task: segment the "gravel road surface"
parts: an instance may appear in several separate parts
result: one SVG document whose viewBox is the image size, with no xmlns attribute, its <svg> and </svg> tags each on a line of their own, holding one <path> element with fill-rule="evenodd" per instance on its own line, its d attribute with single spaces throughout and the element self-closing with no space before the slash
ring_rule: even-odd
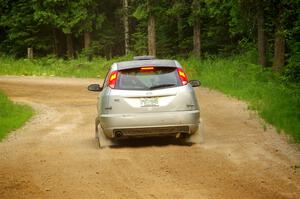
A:
<svg viewBox="0 0 300 199">
<path fill-rule="evenodd" d="M 261 199 L 300 198 L 300 151 L 284 136 L 271 127 L 264 128 L 263 122 L 258 118 L 256 114 L 248 110 L 246 104 L 242 102 L 206 88 L 201 88 L 196 90 L 201 107 L 201 112 L 205 127 L 205 143 L 200 145 L 183 145 L 175 140 L 162 138 L 134 140 L 124 142 L 113 148 L 98 149 L 94 134 L 94 119 L 96 115 L 96 107 L 97 93 L 88 92 L 86 88 L 89 83 L 98 83 L 98 79 L 87 79 L 44 77 L 9 77 L 1 76 L 0 81 L 0 89 L 15 101 L 28 104 L 35 108 L 37 113 L 25 126 L 11 134 L 0 143 L 0 198 L 131 198 L 166 198 L 229 199 L 238 198 L 245 199 L 250 198 Z"/>
</svg>

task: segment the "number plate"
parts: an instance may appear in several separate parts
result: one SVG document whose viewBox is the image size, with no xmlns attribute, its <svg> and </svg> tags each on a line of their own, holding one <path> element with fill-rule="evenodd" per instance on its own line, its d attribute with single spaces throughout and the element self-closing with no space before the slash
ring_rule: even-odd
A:
<svg viewBox="0 0 300 199">
<path fill-rule="evenodd" d="M 158 98 L 142 98 L 141 101 L 141 107 L 149 107 L 158 106 Z"/>
</svg>

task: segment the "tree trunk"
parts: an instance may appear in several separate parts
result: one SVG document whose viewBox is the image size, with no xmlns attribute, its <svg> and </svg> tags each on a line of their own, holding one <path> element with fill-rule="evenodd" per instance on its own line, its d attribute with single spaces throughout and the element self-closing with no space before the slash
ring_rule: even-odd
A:
<svg viewBox="0 0 300 199">
<path fill-rule="evenodd" d="M 201 56 L 201 42 L 200 38 L 201 34 L 200 29 L 200 23 L 198 19 L 195 23 L 194 21 L 193 30 L 193 41 L 194 47 L 193 52 L 194 50 L 194 55 L 198 58 L 202 57 Z"/>
<path fill-rule="evenodd" d="M 276 71 L 280 71 L 284 65 L 285 59 L 284 61 L 285 51 L 285 43 L 284 32 L 283 21 L 282 17 L 283 13 L 282 7 L 280 10 L 279 8 L 278 16 L 276 21 L 275 40 L 274 51 L 274 55 L 273 70 Z"/>
<path fill-rule="evenodd" d="M 125 54 L 127 55 L 129 52 L 129 26 L 128 11 L 128 0 L 123 0 L 124 15 L 123 18 L 124 26 L 124 30 L 125 46 Z"/>
<path fill-rule="evenodd" d="M 156 39 L 155 22 L 155 17 L 152 10 L 152 4 L 151 0 L 148 0 L 148 10 L 149 14 L 148 21 L 148 54 L 152 56 L 156 56 Z"/>
<path fill-rule="evenodd" d="M 58 56 L 59 52 L 58 51 L 58 40 L 57 31 L 54 27 L 52 30 L 53 36 L 53 54 L 56 56 Z"/>
<path fill-rule="evenodd" d="M 263 7 L 260 5 L 258 5 L 257 10 L 258 8 L 257 19 L 257 39 L 258 57 L 258 64 L 262 65 L 262 66 L 266 67 L 266 40 L 264 26 L 264 14 Z"/>
<path fill-rule="evenodd" d="M 155 32 L 155 17 L 152 15 L 150 15 L 148 21 L 148 49 L 149 55 L 156 56 L 156 46 L 155 42 L 156 37 Z"/>
<path fill-rule="evenodd" d="M 69 59 L 73 59 L 74 57 L 74 49 L 73 45 L 72 34 L 68 33 L 70 34 L 66 34 L 67 50 L 67 56 Z"/>
<path fill-rule="evenodd" d="M 56 50 L 55 48 L 56 52 L 56 55 L 60 57 L 64 57 L 66 54 L 66 35 L 60 30 L 56 28 L 53 29 L 53 34 L 55 34 L 55 36 L 54 36 L 56 41 L 53 41 L 57 43 L 55 45 L 54 43 Z"/>
<path fill-rule="evenodd" d="M 27 48 L 27 55 L 28 59 L 33 59 L 33 48 L 29 47 L 31 48 Z"/>
<path fill-rule="evenodd" d="M 284 65 L 285 59 L 284 61 L 285 49 L 285 41 L 284 37 L 281 33 L 277 31 L 277 33 L 275 37 L 275 42 L 274 57 L 273 70 L 276 71 L 280 71 Z"/>
<path fill-rule="evenodd" d="M 194 16 L 193 27 L 193 52 L 196 57 L 199 58 L 201 57 L 201 31 L 200 16 L 197 15 L 199 14 L 195 14 Z M 194 12 L 198 12 L 200 9 L 200 4 L 199 0 L 193 0 L 192 9 Z"/>
<path fill-rule="evenodd" d="M 91 44 L 91 32 L 87 31 L 85 31 L 84 34 L 84 49 L 85 49 L 88 61 L 92 61 L 93 57 L 93 52 L 91 48 L 90 50 Z"/>
<path fill-rule="evenodd" d="M 180 15 L 178 13 L 177 18 L 177 43 L 176 41 L 177 45 L 177 53 L 179 52 L 181 55 L 182 51 L 182 46 L 181 44 L 183 43 L 181 43 L 183 40 L 183 28 L 182 28 L 184 23 L 185 23 Z"/>
<path fill-rule="evenodd" d="M 91 32 L 86 31 L 85 33 L 84 31 L 84 47 L 86 50 L 90 48 L 91 44 Z"/>
</svg>

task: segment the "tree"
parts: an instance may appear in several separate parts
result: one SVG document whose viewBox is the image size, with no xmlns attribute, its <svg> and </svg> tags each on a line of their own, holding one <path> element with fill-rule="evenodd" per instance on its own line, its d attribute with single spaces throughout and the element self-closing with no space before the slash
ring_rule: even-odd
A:
<svg viewBox="0 0 300 199">
<path fill-rule="evenodd" d="M 280 71 L 284 65 L 285 61 L 284 57 L 285 55 L 285 39 L 284 20 L 283 16 L 284 12 L 284 5 L 280 4 L 282 3 L 277 3 L 276 7 L 277 13 L 277 15 L 275 19 L 275 36 L 274 51 L 273 66 L 273 70 L 276 71 Z"/>
<path fill-rule="evenodd" d="M 125 54 L 127 55 L 129 52 L 129 26 L 128 9 L 128 0 L 123 0 L 123 4 L 124 14 L 123 18 L 124 26 L 124 36 L 125 44 L 124 42 L 125 46 Z"/>
<path fill-rule="evenodd" d="M 296 67 L 297 63 L 291 60 L 297 60 L 297 56 L 300 56 L 296 49 L 298 48 L 297 45 L 299 45 L 299 31 L 300 11 L 299 13 L 300 5 L 300 0 L 273 0 L 272 2 L 273 10 L 272 10 L 274 14 L 272 16 L 274 29 L 274 46 L 273 69 L 274 71 L 281 72 L 285 70 L 284 66 L 286 63 L 286 57 L 289 63 L 288 66 L 288 70 L 291 71 L 291 67 Z M 290 63 L 293 62 L 293 64 Z"/>
<path fill-rule="evenodd" d="M 14 1 L 2 0 L 0 2 L 0 26 L 3 32 L 3 39 L 0 45 L 2 49 L 11 55 L 21 56 L 25 56 L 27 53 L 27 48 L 30 47 L 36 50 L 42 54 L 49 51 L 49 47 L 46 43 L 50 38 L 45 34 L 50 30 L 46 27 L 36 24 L 33 15 L 34 11 L 32 7 L 33 2 L 30 0 L 27 1 L 23 0 Z"/>
<path fill-rule="evenodd" d="M 199 58 L 201 57 L 201 26 L 200 22 L 201 12 L 200 0 L 193 0 L 192 7 L 193 25 L 193 52 L 196 57 Z"/>
<path fill-rule="evenodd" d="M 148 54 L 154 56 L 156 56 L 156 32 L 155 23 L 154 8 L 153 10 L 154 4 L 154 0 L 149 0 L 147 1 L 148 9 Z"/>
<path fill-rule="evenodd" d="M 78 33 L 80 29 L 78 26 L 84 21 L 86 21 L 88 17 L 88 12 L 87 7 L 91 2 L 93 0 L 82 0 L 78 1 L 72 0 L 64 0 L 60 1 L 54 0 L 33 0 L 35 4 L 34 5 L 35 12 L 34 15 L 35 19 L 41 24 L 48 25 L 52 27 L 60 30 L 64 33 L 66 37 L 67 55 L 68 58 L 74 58 L 74 45 L 73 40 L 74 34 Z"/>
<path fill-rule="evenodd" d="M 158 34 L 157 38 L 159 39 L 158 44 L 160 49 L 163 49 L 164 54 L 176 54 L 185 55 L 191 51 L 193 43 L 192 38 L 193 17 L 191 13 L 192 7 L 190 1 L 180 0 L 174 0 L 160 6 L 161 7 L 160 20 L 158 24 L 159 28 L 158 29 Z M 163 35 L 167 35 L 164 38 Z M 162 43 L 165 46 L 161 46 Z M 161 53 L 162 51 L 158 51 Z"/>
<path fill-rule="evenodd" d="M 256 15 L 257 21 L 257 39 L 258 57 L 258 64 L 262 65 L 262 66 L 266 67 L 266 38 L 264 24 L 264 6 L 262 2 L 261 1 L 257 1 L 256 5 L 257 7 L 257 17 Z"/>
</svg>

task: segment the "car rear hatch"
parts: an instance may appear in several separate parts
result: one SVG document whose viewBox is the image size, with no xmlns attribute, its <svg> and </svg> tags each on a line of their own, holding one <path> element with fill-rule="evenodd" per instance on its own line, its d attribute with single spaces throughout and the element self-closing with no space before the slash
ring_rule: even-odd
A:
<svg viewBox="0 0 300 199">
<path fill-rule="evenodd" d="M 179 111 L 194 110 L 198 107 L 191 87 L 188 83 L 186 75 L 181 68 L 171 67 L 166 67 L 144 66 L 144 67 L 115 71 L 111 72 L 108 81 L 109 86 L 111 87 L 109 95 L 108 108 L 108 113 L 113 114 L 125 114 L 154 112 L 166 112 Z"/>
</svg>

